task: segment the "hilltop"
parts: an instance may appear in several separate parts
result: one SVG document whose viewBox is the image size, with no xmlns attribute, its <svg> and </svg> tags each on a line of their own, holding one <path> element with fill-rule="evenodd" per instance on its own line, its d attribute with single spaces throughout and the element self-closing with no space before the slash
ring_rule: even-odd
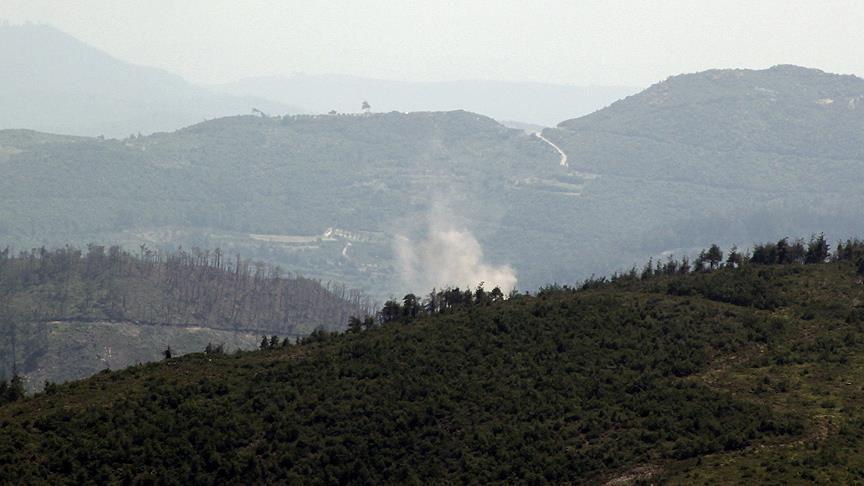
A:
<svg viewBox="0 0 864 486">
<path fill-rule="evenodd" d="M 479 80 L 428 82 L 418 82 L 372 79 L 341 75 L 310 75 L 299 74 L 289 77 L 267 77 L 249 78 L 213 87 L 217 91 L 240 96 L 255 96 L 279 101 L 290 105 L 301 106 L 314 113 L 359 111 L 361 100 L 368 100 L 376 111 L 448 111 L 460 109 L 480 113 L 500 121 L 509 120 L 546 126 L 552 126 L 565 118 L 590 113 L 623 97 L 638 92 L 639 88 L 619 86 L 580 86 L 557 84 Z"/>
<path fill-rule="evenodd" d="M 0 25 L 0 110 L 0 128 L 24 128 L 65 134 L 115 137 L 171 130 L 209 118 L 249 112 L 253 106 L 266 111 L 290 112 L 297 109 L 253 96 L 233 96 L 216 93 L 190 83 L 175 75 L 159 69 L 131 64 L 120 60 L 65 33 L 46 25 L 25 24 L 21 25 Z"/>
<path fill-rule="evenodd" d="M 779 65 L 765 70 L 726 69 L 674 76 L 639 93 L 616 102 L 606 108 L 586 116 L 561 122 L 558 127 L 571 131 L 598 131 L 687 145 L 711 150 L 772 152 L 776 154 L 837 159 L 862 159 L 864 152 L 856 136 L 864 127 L 864 80 L 856 76 L 831 74 L 820 70 L 790 65 Z"/>
<path fill-rule="evenodd" d="M 861 242 L 848 242 L 831 263 L 801 264 L 825 257 L 824 241 L 815 239 L 808 245 L 784 241 L 758 247 L 751 259 L 730 254 L 729 264 L 711 272 L 723 255 L 712 249 L 685 271 L 679 262 L 647 267 L 643 274 L 588 281 L 579 289 L 547 287 L 535 296 L 517 295 L 505 301 L 487 292 L 447 290 L 417 315 L 414 300 L 386 306 L 378 320 L 355 325 L 348 334 L 317 333 L 301 343 L 234 355 L 198 354 L 97 376 L 0 407 L 0 477 L 59 483 L 130 481 L 182 482 L 267 481 L 413 483 L 428 481 L 463 482 L 603 483 L 642 480 L 678 484 L 729 482 L 784 483 L 803 481 L 846 483 L 860 482 L 864 416 L 858 406 L 864 389 L 864 289 L 861 285 Z"/>
<path fill-rule="evenodd" d="M 672 248 L 683 243 L 685 247 L 701 246 L 713 239 L 727 238 L 731 241 L 754 241 L 814 231 L 816 221 L 832 236 L 863 229 L 855 209 L 864 203 L 859 189 L 864 181 L 864 143 L 858 135 L 864 127 L 864 79 L 849 75 L 838 75 L 801 67 L 784 65 L 762 70 L 726 69 L 674 76 L 593 114 L 565 121 L 542 133 L 567 152 L 572 169 L 598 174 L 606 184 L 587 185 L 586 193 L 608 193 L 613 186 L 617 195 L 628 192 L 632 205 L 641 209 L 649 226 L 642 225 L 640 245 L 650 253 Z"/>
</svg>

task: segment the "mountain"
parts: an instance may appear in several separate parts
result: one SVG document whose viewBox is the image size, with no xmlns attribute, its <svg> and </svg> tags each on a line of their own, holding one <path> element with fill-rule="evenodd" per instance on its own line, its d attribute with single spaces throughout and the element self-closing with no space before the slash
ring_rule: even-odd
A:
<svg viewBox="0 0 864 486">
<path fill-rule="evenodd" d="M 514 265 L 519 278 L 541 285 L 550 264 L 533 265 L 532 249 L 568 247 L 570 234 L 550 235 L 543 213 L 555 218 L 556 208 L 569 203 L 581 180 L 560 170 L 557 153 L 541 140 L 522 131 L 505 128 L 489 118 L 466 112 L 273 117 L 245 116 L 213 120 L 170 133 L 116 140 L 48 136 L 28 131 L 0 131 L 0 160 L 7 175 L 0 183 L 4 205 L 0 206 L 0 243 L 25 248 L 104 241 L 135 247 L 142 242 L 167 251 L 178 246 L 217 248 L 276 263 L 310 277 L 343 282 L 383 295 L 409 287 L 418 293 L 446 283 L 475 285 L 508 263 Z M 458 255 L 465 261 L 444 282 L 423 278 L 431 271 L 444 271 L 432 261 Z M 453 237 L 446 240 L 435 239 L 444 233 Z"/>
<path fill-rule="evenodd" d="M 596 174 L 599 182 L 588 183 L 584 194 L 613 192 L 629 199 L 626 205 L 644 211 L 647 224 L 640 228 L 643 251 L 660 251 L 681 243 L 698 246 L 713 238 L 748 241 L 810 231 L 820 223 L 832 234 L 863 229 L 856 210 L 864 202 L 860 188 L 864 180 L 864 143 L 858 135 L 864 128 L 864 79 L 849 75 L 837 75 L 795 66 L 777 66 L 764 70 L 716 70 L 676 76 L 592 114 L 560 123 L 557 128 L 542 133 L 566 152 L 571 169 Z"/>
<path fill-rule="evenodd" d="M 314 113 L 327 113 L 332 110 L 348 113 L 359 112 L 362 100 L 368 101 L 374 110 L 382 112 L 442 111 L 463 110 L 480 113 L 498 120 L 509 120 L 543 126 L 553 126 L 562 119 L 593 112 L 623 97 L 637 92 L 639 88 L 618 86 L 581 86 L 524 82 L 489 81 L 484 80 L 433 82 L 418 82 L 381 80 L 339 75 L 307 75 L 299 74 L 291 77 L 267 77 L 249 78 L 213 87 L 217 91 L 240 96 L 256 96 L 279 101 L 290 105 L 301 106 Z"/>
<path fill-rule="evenodd" d="M 45 248 L 13 255 L 7 250 L 0 252 L 0 378 L 20 373 L 29 389 L 41 389 L 46 381 L 55 383 L 82 378 L 108 368 L 118 368 L 159 359 L 169 346 L 175 356 L 204 349 L 209 345 L 229 350 L 258 348 L 262 335 L 296 338 L 318 329 L 343 330 L 350 316 L 362 316 L 373 311 L 371 302 L 361 294 L 297 276 L 285 276 L 281 270 L 217 251 L 195 249 L 162 254 L 143 246 L 133 255 L 115 246 L 108 248 L 91 244 L 83 251 L 70 246 L 50 251 Z"/>
<path fill-rule="evenodd" d="M 209 118 L 250 112 L 252 108 L 281 113 L 297 110 L 289 106 L 255 97 L 226 96 L 191 84 L 177 76 L 158 69 L 133 65 L 119 60 L 60 31 L 48 26 L 27 24 L 0 26 L 0 128 L 24 128 L 65 134 L 118 137 L 134 134 L 173 130 Z"/>
<path fill-rule="evenodd" d="M 442 293 L 443 299 L 415 318 L 410 301 L 379 323 L 345 334 L 317 333 L 299 345 L 231 355 L 195 354 L 48 388 L 45 393 L 21 400 L 15 386 L 3 390 L 8 404 L 0 406 L 0 476 L 25 483 L 237 483 L 489 483 L 676 484 L 855 483 L 861 479 L 864 414 L 861 409 L 864 345 L 861 276 L 853 263 L 763 265 L 744 259 L 736 266 L 676 275 L 665 274 L 590 281 L 580 290 L 550 287 L 533 296 L 519 295 L 506 300 L 479 293 Z"/>
<path fill-rule="evenodd" d="M 419 294 L 444 285 L 535 288 L 550 282 L 572 282 L 655 258 L 687 254 L 716 240 L 724 245 L 825 231 L 829 241 L 864 228 L 858 209 L 864 206 L 864 142 L 853 135 L 864 123 L 856 100 L 864 94 L 863 80 L 783 65 L 763 71 L 725 70 L 677 76 L 585 117 L 569 120 L 538 135 L 507 128 L 488 117 L 464 111 L 284 116 L 242 116 L 214 119 L 173 132 L 116 140 L 62 137 L 21 130 L 0 131 L 0 199 L 0 244 L 21 248 L 102 242 L 135 248 L 142 243 L 165 250 L 183 247 L 217 248 L 280 265 L 308 276 L 364 289 L 381 299 L 411 291 Z"/>
<path fill-rule="evenodd" d="M 819 70 L 787 65 L 780 65 L 764 70 L 712 70 L 700 73 L 676 76 L 592 114 L 560 123 L 560 128 L 576 132 L 605 132 L 722 152 L 756 152 L 792 156 L 837 159 L 862 159 L 864 152 L 856 137 L 864 127 L 864 80 L 856 76 L 828 74 Z"/>
</svg>

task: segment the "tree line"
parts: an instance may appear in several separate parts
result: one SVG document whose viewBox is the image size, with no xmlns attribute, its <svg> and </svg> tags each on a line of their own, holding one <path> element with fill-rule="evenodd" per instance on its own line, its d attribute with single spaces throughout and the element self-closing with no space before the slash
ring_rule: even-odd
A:
<svg viewBox="0 0 864 486">
<path fill-rule="evenodd" d="M 91 244 L 84 250 L 70 246 L 54 249 L 39 248 L 14 254 L 7 248 L 0 251 L 0 354 L 6 362 L 0 364 L 0 379 L 15 373 L 19 348 L 37 323 L 60 321 L 94 322 L 101 321 L 131 322 L 142 325 L 194 326 L 242 332 L 263 332 L 282 335 L 304 334 L 320 326 L 330 329 L 343 328 L 349 316 L 371 314 L 377 306 L 370 297 L 361 291 L 285 273 L 278 267 L 234 257 L 227 257 L 222 250 L 180 249 L 170 253 L 159 252 L 142 245 L 134 253 L 115 246 L 107 247 Z"/>
<path fill-rule="evenodd" d="M 536 293 L 541 296 L 564 290 L 585 290 L 609 284 L 645 280 L 653 277 L 705 273 L 724 268 L 741 268 L 751 265 L 807 265 L 838 261 L 854 262 L 860 275 L 864 275 L 864 240 L 853 238 L 838 242 L 833 253 L 824 235 L 820 233 L 807 240 L 799 238 L 790 241 L 788 237 L 772 242 L 754 244 L 750 251 L 742 251 L 734 245 L 726 253 L 716 243 L 703 250 L 692 260 L 686 255 L 679 259 L 671 255 L 664 260 L 651 258 L 641 269 L 634 265 L 626 272 L 614 272 L 608 277 L 589 277 L 576 287 L 554 284 L 540 288 Z M 425 297 L 419 297 L 413 293 L 405 295 L 401 301 L 393 299 L 389 300 L 373 315 L 349 318 L 347 333 L 358 332 L 389 322 L 411 322 L 419 317 L 444 313 L 479 306 L 485 306 L 505 299 L 503 292 L 497 287 L 488 292 L 482 283 L 475 289 L 449 288 L 434 290 Z M 530 292 L 520 293 L 513 291 L 506 298 L 511 298 L 530 295 Z"/>
<path fill-rule="evenodd" d="M 716 243 L 699 252 L 698 256 L 691 261 L 686 255 L 679 260 L 672 254 L 664 260 L 651 258 L 641 269 L 634 265 L 626 272 L 616 272 L 608 277 L 590 277 L 583 282 L 581 287 L 586 289 L 608 283 L 643 280 L 658 276 L 680 275 L 709 272 L 723 268 L 741 268 L 753 265 L 805 265 L 844 261 L 855 263 L 860 274 L 864 275 L 864 240 L 853 238 L 838 242 L 833 252 L 823 234 L 811 236 L 808 242 L 801 237 L 791 241 L 787 236 L 775 242 L 757 243 L 748 251 L 743 252 L 736 246 L 732 246 L 726 253 Z M 554 285 L 546 290 L 554 290 Z"/>
</svg>

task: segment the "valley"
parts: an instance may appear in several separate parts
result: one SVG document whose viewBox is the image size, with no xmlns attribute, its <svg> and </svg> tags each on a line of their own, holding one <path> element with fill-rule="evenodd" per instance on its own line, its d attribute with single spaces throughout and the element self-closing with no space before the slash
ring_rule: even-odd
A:
<svg viewBox="0 0 864 486">
<path fill-rule="evenodd" d="M 107 240 L 133 248 L 143 241 L 166 251 L 179 246 L 221 247 L 324 281 L 342 282 L 383 299 L 407 291 L 426 292 L 405 278 L 396 247 L 402 236 L 417 242 L 429 237 L 432 218 L 446 221 L 447 229 L 465 232 L 478 241 L 486 264 L 512 266 L 522 290 L 551 282 L 571 282 L 673 252 L 683 254 L 713 241 L 742 242 L 823 231 L 832 239 L 863 230 L 855 208 L 862 205 L 861 143 L 848 131 L 864 125 L 864 113 L 848 103 L 819 104 L 821 98 L 852 100 L 864 93 L 864 80 L 782 65 L 765 71 L 711 71 L 672 78 L 586 117 L 567 121 L 536 136 L 503 126 L 486 117 L 464 111 L 270 117 L 240 116 L 209 121 L 174 132 L 119 140 L 75 138 L 20 131 L 0 131 L 0 145 L 15 150 L 1 157 L 8 177 L 0 186 L 9 204 L 0 209 L 0 244 L 20 248 Z M 826 143 L 800 130 L 801 123 L 814 128 L 808 133 L 849 132 L 840 143 Z M 680 119 L 723 120 L 749 120 L 738 124 L 695 122 L 663 129 Z M 725 112 L 714 114 L 716 97 L 730 100 Z M 35 173 L 45 182 L 38 190 L 26 183 Z M 89 174 L 97 174 L 105 182 L 93 190 Z M 752 137 L 748 124 L 763 127 L 758 139 Z M 134 180 L 149 181 L 145 189 L 129 182 Z"/>
</svg>

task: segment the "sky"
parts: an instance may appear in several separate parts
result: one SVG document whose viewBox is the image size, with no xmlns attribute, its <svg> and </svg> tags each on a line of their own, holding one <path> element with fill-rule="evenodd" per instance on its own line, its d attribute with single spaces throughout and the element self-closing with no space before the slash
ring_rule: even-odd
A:
<svg viewBox="0 0 864 486">
<path fill-rule="evenodd" d="M 223 83 L 247 77 L 305 74 L 345 74 L 375 78 L 418 81 L 476 79 L 547 82 L 580 85 L 646 86 L 675 74 L 727 67 L 765 68 L 777 64 L 798 64 L 831 72 L 864 75 L 864 27 L 864 2 L 839 0 L 661 0 L 455 0 L 422 1 L 416 0 L 257 0 L 1 0 L 0 18 L 16 24 L 26 21 L 50 24 L 125 61 L 163 68 L 198 83 Z"/>
</svg>

